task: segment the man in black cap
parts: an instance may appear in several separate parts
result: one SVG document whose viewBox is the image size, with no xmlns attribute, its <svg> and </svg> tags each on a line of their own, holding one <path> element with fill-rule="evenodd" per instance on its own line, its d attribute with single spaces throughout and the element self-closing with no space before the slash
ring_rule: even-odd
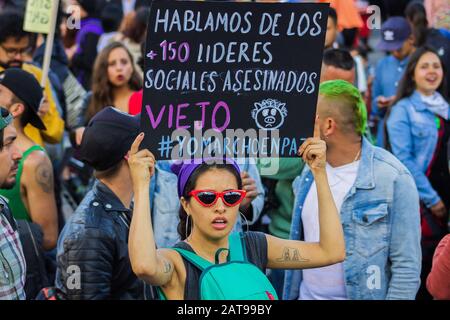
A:
<svg viewBox="0 0 450 320">
<path fill-rule="evenodd" d="M 140 120 L 111 107 L 107 107 L 93 117 L 85 130 L 80 147 L 80 158 L 95 169 L 95 182 L 93 188 L 87 194 L 76 211 L 66 224 L 58 242 L 56 287 L 70 300 L 107 299 L 148 299 L 152 297 L 151 288 L 137 278 L 133 272 L 130 264 L 127 244 L 132 211 L 130 210 L 133 194 L 132 184 L 129 166 L 126 160 L 128 152 L 139 132 Z"/>
<path fill-rule="evenodd" d="M 43 100 L 42 88 L 33 75 L 21 69 L 15 68 L 8 68 L 0 79 L 0 105 L 4 106 L 10 112 L 14 119 L 13 123 L 17 133 L 16 145 L 23 155 L 20 163 L 19 161 L 15 187 L 8 189 L 0 189 L 0 194 L 8 200 L 12 215 L 18 221 L 20 237 L 28 267 L 25 290 L 28 298 L 34 298 L 42 287 L 49 285 L 48 273 L 45 267 L 44 251 L 49 251 L 56 247 L 58 228 L 57 209 L 54 190 L 53 170 L 51 162 L 44 148 L 38 145 L 25 134 L 25 127 L 29 124 L 41 130 L 45 130 L 45 126 L 37 113 Z"/>
<path fill-rule="evenodd" d="M 0 105 L 5 106 L 14 118 L 14 125 L 17 131 L 16 143 L 23 156 L 20 162 L 16 186 L 10 190 L 0 190 L 0 194 L 4 196 L 10 200 L 12 213 L 16 219 L 25 220 L 36 223 L 43 229 L 43 248 L 48 251 L 56 247 L 58 228 L 56 202 L 54 191 L 53 171 L 51 162 L 44 148 L 34 143 L 24 132 L 24 128 L 29 124 L 41 130 L 45 130 L 45 126 L 37 113 L 43 99 L 42 91 L 38 82 L 30 73 L 17 68 L 11 68 L 6 70 L 0 82 Z"/>
</svg>

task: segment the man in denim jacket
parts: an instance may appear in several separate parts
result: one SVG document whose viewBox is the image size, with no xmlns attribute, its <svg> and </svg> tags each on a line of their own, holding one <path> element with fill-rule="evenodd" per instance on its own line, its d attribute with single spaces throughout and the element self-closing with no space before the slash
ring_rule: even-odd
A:
<svg viewBox="0 0 450 320">
<path fill-rule="evenodd" d="M 327 171 L 330 185 L 337 207 L 340 211 L 346 244 L 346 259 L 343 263 L 318 269 L 287 271 L 285 280 L 284 299 L 414 299 L 420 283 L 421 258 L 419 212 L 419 198 L 415 183 L 409 171 L 391 153 L 372 145 L 362 135 L 366 126 L 367 111 L 358 90 L 343 79 L 321 83 L 318 107 L 319 123 L 323 138 L 327 143 Z M 293 183 L 295 202 L 290 238 L 295 240 L 302 239 L 309 241 L 319 233 L 315 228 L 317 211 L 312 204 L 314 199 L 313 177 L 310 170 L 306 168 Z"/>
<path fill-rule="evenodd" d="M 177 176 L 171 171 L 170 166 L 173 162 L 171 161 L 158 161 L 155 168 L 155 174 L 151 181 L 150 190 L 150 201 L 155 239 L 156 243 L 159 248 L 167 248 L 172 246 L 179 241 L 179 236 L 177 232 L 177 228 L 179 220 L 179 214 L 180 202 L 178 197 L 176 188 L 177 184 Z M 236 160 L 242 172 L 247 176 L 243 178 L 243 187 L 247 192 L 247 198 L 240 207 L 240 210 L 250 226 L 258 220 L 264 205 L 264 191 L 260 176 L 254 159 L 245 158 Z M 238 219 L 235 227 L 235 231 L 245 231 L 247 227 L 242 219 Z"/>
</svg>

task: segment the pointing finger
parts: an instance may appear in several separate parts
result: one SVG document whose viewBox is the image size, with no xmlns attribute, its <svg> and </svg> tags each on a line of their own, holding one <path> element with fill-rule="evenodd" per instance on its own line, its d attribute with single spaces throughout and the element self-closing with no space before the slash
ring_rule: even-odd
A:
<svg viewBox="0 0 450 320">
<path fill-rule="evenodd" d="M 144 138 L 145 134 L 143 133 L 142 133 L 138 135 L 132 145 L 130 151 L 130 155 L 134 155 L 135 154 L 139 151 L 139 147 Z"/>
<path fill-rule="evenodd" d="M 314 133 L 313 137 L 319 139 L 320 139 L 320 133 L 319 120 L 319 116 L 317 115 L 315 119 L 314 129 Z"/>
</svg>

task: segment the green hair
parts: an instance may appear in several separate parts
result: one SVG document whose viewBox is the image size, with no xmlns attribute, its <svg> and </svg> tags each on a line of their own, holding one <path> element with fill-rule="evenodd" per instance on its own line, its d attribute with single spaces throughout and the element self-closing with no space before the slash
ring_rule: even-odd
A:
<svg viewBox="0 0 450 320">
<path fill-rule="evenodd" d="M 367 127 L 367 109 L 363 99 L 358 89 L 350 83 L 346 81 L 342 80 L 331 80 L 321 83 L 319 89 L 319 93 L 325 97 L 332 99 L 336 99 L 348 101 L 353 109 L 354 113 L 356 117 L 355 125 L 355 129 L 359 135 L 364 135 Z"/>
</svg>

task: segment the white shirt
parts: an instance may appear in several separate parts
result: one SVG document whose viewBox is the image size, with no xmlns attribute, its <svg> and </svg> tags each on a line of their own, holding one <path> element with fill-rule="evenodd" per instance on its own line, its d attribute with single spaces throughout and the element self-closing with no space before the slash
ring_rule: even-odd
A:
<svg viewBox="0 0 450 320">
<path fill-rule="evenodd" d="M 340 300 L 347 299 L 344 276 L 343 263 L 339 263 L 325 267 L 303 270 L 303 279 L 300 285 L 300 289 L 299 300 Z M 339 167 L 334 168 L 327 164 L 326 169 L 331 192 L 337 208 L 340 211 L 345 197 L 355 182 L 360 161 L 356 161 L 349 164 Z M 305 239 L 306 242 L 319 242 L 319 230 L 318 203 L 316 184 L 314 181 L 306 197 L 302 212 L 302 220 Z"/>
</svg>

